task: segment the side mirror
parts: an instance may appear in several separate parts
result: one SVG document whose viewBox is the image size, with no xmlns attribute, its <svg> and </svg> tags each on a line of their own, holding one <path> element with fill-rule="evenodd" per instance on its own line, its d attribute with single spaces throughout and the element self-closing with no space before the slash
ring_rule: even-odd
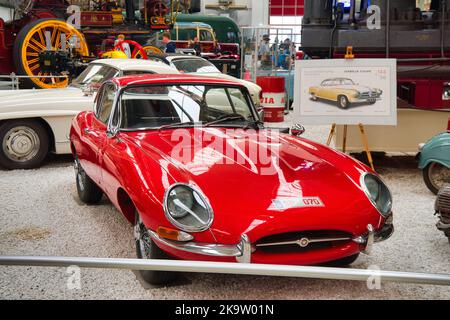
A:
<svg viewBox="0 0 450 320">
<path fill-rule="evenodd" d="M 298 137 L 302 135 L 306 130 L 303 125 L 298 124 L 296 124 L 292 126 L 290 131 L 291 135 Z"/>
</svg>

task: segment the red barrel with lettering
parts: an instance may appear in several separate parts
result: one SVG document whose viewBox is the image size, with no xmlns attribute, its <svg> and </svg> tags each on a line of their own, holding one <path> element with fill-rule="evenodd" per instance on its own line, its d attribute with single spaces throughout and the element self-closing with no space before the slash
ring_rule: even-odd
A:
<svg viewBox="0 0 450 320">
<path fill-rule="evenodd" d="M 284 121 L 284 112 L 286 100 L 285 83 L 285 77 L 257 77 L 257 84 L 262 88 L 262 92 L 261 105 L 264 109 L 264 122 L 271 122 L 275 123 Z"/>
</svg>

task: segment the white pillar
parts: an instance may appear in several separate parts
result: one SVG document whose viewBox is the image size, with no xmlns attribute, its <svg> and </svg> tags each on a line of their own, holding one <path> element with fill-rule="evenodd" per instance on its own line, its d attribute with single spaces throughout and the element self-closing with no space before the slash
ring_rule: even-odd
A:
<svg viewBox="0 0 450 320">
<path fill-rule="evenodd" d="M 252 24 L 253 27 L 260 26 L 265 26 L 269 25 L 269 0 L 251 0 L 251 4 Z M 239 0 L 236 1 L 239 2 Z"/>
</svg>

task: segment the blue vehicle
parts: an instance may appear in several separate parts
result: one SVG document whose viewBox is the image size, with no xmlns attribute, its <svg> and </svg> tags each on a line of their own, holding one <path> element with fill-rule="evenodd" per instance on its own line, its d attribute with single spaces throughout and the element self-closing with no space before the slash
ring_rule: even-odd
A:
<svg viewBox="0 0 450 320">
<path fill-rule="evenodd" d="M 423 177 L 427 186 L 433 193 L 437 194 L 446 184 L 450 184 L 450 130 L 434 137 L 425 144 L 420 146 L 419 161 L 419 167 L 423 172 Z"/>
</svg>

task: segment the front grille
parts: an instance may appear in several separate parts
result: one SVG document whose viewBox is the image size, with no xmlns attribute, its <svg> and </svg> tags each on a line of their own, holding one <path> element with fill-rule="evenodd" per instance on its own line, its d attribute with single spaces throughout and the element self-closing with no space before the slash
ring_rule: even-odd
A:
<svg viewBox="0 0 450 320">
<path fill-rule="evenodd" d="M 373 98 L 371 99 L 379 98 L 380 95 L 378 93 L 374 92 L 362 92 L 360 96 L 361 99 L 369 99 Z"/>
<path fill-rule="evenodd" d="M 445 187 L 439 192 L 436 202 L 436 211 L 440 213 L 441 215 L 450 217 L 450 185 L 449 185 Z"/>
<path fill-rule="evenodd" d="M 262 238 L 255 243 L 256 250 L 265 253 L 269 253 L 273 254 L 278 253 L 301 253 L 316 250 L 327 249 L 349 241 L 352 239 L 352 235 L 346 232 L 331 230 L 314 230 L 312 231 L 307 231 L 293 232 L 273 235 Z M 299 244 L 289 242 L 298 242 L 303 239 L 307 239 L 311 242 L 304 247 Z M 319 242 L 313 242 L 315 241 L 321 241 Z"/>
</svg>

